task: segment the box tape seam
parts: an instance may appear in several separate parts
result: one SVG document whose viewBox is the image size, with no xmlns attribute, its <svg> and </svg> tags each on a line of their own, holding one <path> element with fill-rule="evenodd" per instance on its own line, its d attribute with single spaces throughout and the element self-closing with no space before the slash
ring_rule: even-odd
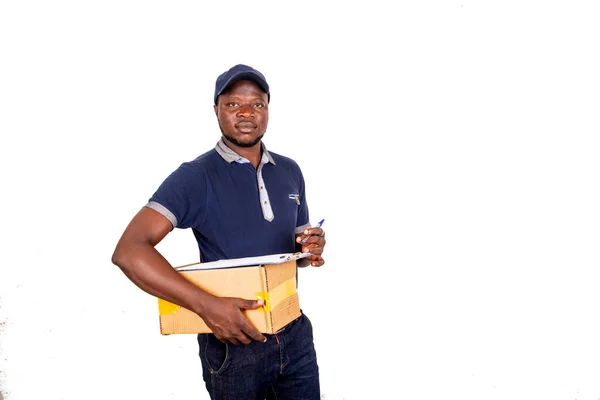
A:
<svg viewBox="0 0 600 400">
<path fill-rule="evenodd" d="M 256 295 L 257 300 L 264 300 L 265 304 L 258 310 L 265 312 L 270 312 L 285 299 L 297 292 L 296 291 L 296 280 L 295 276 L 288 279 L 273 289 L 268 292 L 257 292 Z"/>
</svg>

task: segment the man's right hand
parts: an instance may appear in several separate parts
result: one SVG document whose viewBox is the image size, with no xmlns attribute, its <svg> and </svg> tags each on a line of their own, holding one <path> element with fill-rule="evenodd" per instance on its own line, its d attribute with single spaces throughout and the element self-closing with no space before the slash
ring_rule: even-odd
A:
<svg viewBox="0 0 600 400">
<path fill-rule="evenodd" d="M 224 342 L 229 342 L 233 344 L 249 344 L 252 340 L 264 342 L 268 339 L 252 326 L 242 312 L 244 310 L 257 309 L 263 305 L 263 300 L 248 300 L 237 298 L 224 297 L 222 298 L 213 296 L 209 301 L 204 303 L 203 308 L 203 312 L 199 313 L 204 321 L 212 331 L 216 338 Z"/>
</svg>

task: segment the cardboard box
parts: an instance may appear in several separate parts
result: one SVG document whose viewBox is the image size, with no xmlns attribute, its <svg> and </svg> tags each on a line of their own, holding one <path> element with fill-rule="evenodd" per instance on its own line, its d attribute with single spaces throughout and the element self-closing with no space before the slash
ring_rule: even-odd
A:
<svg viewBox="0 0 600 400">
<path fill-rule="evenodd" d="M 226 260 L 209 263 L 198 263 L 177 267 L 178 272 L 187 279 L 210 294 L 221 297 L 237 297 L 245 299 L 265 299 L 265 305 L 259 309 L 242 311 L 250 322 L 261 333 L 275 333 L 301 315 L 296 287 L 296 260 L 307 255 L 298 253 L 290 253 L 231 260 Z M 159 298 L 158 299 L 161 335 L 173 334 L 210 333 L 210 329 L 198 315 L 189 310 Z"/>
</svg>

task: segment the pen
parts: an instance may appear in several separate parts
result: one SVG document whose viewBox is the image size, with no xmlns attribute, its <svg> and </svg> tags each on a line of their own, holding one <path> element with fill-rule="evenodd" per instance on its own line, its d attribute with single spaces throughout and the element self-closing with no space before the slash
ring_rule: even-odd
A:
<svg viewBox="0 0 600 400">
<path fill-rule="evenodd" d="M 324 219 L 320 220 L 322 221 L 319 221 L 315 227 L 316 227 L 320 228 L 322 225 L 324 221 Z M 304 238 L 301 242 L 301 244 L 304 244 L 306 241 L 310 236 L 308 236 Z"/>
</svg>

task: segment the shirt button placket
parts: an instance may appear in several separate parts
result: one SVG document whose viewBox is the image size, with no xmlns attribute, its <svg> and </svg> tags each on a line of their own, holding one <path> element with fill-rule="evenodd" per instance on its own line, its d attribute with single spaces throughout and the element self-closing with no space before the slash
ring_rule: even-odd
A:
<svg viewBox="0 0 600 400">
<path fill-rule="evenodd" d="M 272 221 L 274 217 L 271 205 L 270 204 L 267 190 L 266 189 L 262 174 L 263 162 L 261 162 L 257 171 L 257 178 L 259 190 L 260 200 L 262 210 L 264 218 L 268 221 Z"/>
</svg>

